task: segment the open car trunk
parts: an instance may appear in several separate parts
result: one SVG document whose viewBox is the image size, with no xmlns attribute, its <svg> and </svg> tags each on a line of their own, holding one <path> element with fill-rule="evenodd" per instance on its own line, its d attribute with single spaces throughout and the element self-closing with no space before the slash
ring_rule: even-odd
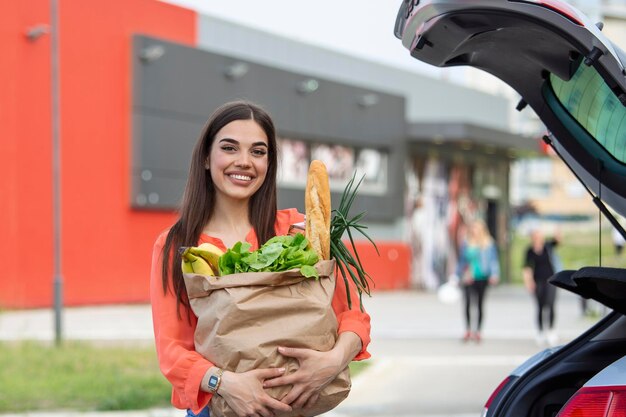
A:
<svg viewBox="0 0 626 417">
<path fill-rule="evenodd" d="M 551 280 L 553 284 L 587 298 L 600 302 L 614 310 L 585 333 L 550 356 L 529 371 L 520 376 L 502 401 L 488 411 L 487 417 L 497 416 L 554 417 L 573 394 L 595 375 L 610 364 L 626 355 L 626 304 L 623 299 L 626 292 L 626 269 L 591 267 L 573 271 L 563 271 L 555 275 Z"/>
<path fill-rule="evenodd" d="M 486 417 L 520 416 L 525 417 L 554 417 L 575 392 L 606 367 L 615 361 L 626 356 L 626 304 L 623 297 L 626 292 L 626 269 L 593 267 L 586 267 L 576 271 L 571 270 L 558 272 L 551 279 L 552 284 L 586 298 L 600 302 L 614 310 L 586 332 L 564 347 L 549 349 L 536 355 L 544 359 L 538 361 L 530 360 L 531 365 L 524 364 L 523 372 L 514 372 L 507 390 L 498 396 L 498 401 L 488 410 Z"/>
<path fill-rule="evenodd" d="M 586 298 L 595 300 L 612 309 L 626 315 L 626 269 L 606 267 L 584 267 L 576 271 L 568 270 L 557 273 L 550 279 L 550 283 L 558 287 L 574 293 Z"/>
<path fill-rule="evenodd" d="M 414 58 L 439 67 L 456 66 L 470 66 L 489 72 L 509 85 L 521 95 L 518 111 L 529 105 L 550 131 L 544 138 L 571 169 L 587 190 L 596 204 L 622 234 L 626 233 L 607 209 L 605 203 L 622 215 L 626 215 L 626 86 L 625 55 L 602 34 L 600 27 L 567 4 L 559 0 L 403 0 L 395 24 L 395 33 Z M 487 416 L 553 417 L 576 391 L 601 370 L 626 354 L 626 270 L 609 268 L 583 268 L 577 271 L 565 271 L 553 276 L 553 284 L 606 305 L 613 311 L 585 333 L 522 374 L 487 412 Z"/>
<path fill-rule="evenodd" d="M 616 360 L 626 355 L 626 317 L 620 313 L 612 312 L 583 335 L 556 352 L 547 359 L 520 377 L 501 402 L 488 411 L 487 417 L 498 416 L 554 417 L 572 395 L 596 374 Z"/>
</svg>

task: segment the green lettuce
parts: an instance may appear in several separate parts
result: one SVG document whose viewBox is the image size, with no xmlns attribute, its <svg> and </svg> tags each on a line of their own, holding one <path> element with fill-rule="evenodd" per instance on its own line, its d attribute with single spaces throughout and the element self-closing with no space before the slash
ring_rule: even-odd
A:
<svg viewBox="0 0 626 417">
<path fill-rule="evenodd" d="M 251 244 L 244 242 L 238 242 L 224 253 L 219 259 L 219 265 L 220 275 L 248 272 L 280 272 L 299 268 L 302 275 L 309 278 L 318 278 L 317 270 L 312 266 L 319 261 L 317 253 L 309 247 L 309 243 L 303 234 L 298 233 L 294 235 L 276 236 L 270 239 L 255 251 L 250 251 Z"/>
</svg>

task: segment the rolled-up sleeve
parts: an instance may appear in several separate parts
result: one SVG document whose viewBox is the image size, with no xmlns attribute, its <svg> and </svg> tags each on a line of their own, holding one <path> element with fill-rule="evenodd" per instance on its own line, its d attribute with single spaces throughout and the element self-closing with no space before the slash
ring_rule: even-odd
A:
<svg viewBox="0 0 626 417">
<path fill-rule="evenodd" d="M 160 368 L 162 373 L 172 385 L 172 395 L 171 402 L 174 407 L 184 409 L 188 408 L 197 413 L 209 403 L 212 394 L 200 390 L 201 381 L 207 371 L 214 365 L 194 350 L 194 335 L 197 319 L 192 313 L 188 316 L 187 312 L 181 309 L 180 318 L 177 312 L 177 300 L 170 286 L 166 293 L 163 289 L 161 268 L 162 264 L 162 250 L 166 236 L 164 232 L 157 240 L 153 249 L 150 283 L 151 302 L 156 349 Z"/>
<path fill-rule="evenodd" d="M 371 327 L 369 314 L 360 308 L 359 296 L 353 282 L 348 278 L 348 289 L 342 276 L 337 276 L 335 291 L 332 303 L 332 307 L 336 315 L 338 322 L 338 334 L 348 331 L 354 332 L 361 340 L 362 346 L 360 351 L 353 360 L 361 360 L 370 358 L 371 356 L 367 349 L 370 342 L 370 335 Z M 349 307 L 347 300 L 347 291 L 350 291 L 351 307 Z"/>
</svg>

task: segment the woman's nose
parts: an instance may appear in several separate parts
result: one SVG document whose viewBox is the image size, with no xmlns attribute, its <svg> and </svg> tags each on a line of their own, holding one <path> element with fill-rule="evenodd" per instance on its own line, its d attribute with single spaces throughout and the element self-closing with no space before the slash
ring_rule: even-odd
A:
<svg viewBox="0 0 626 417">
<path fill-rule="evenodd" d="M 250 157 L 246 152 L 242 152 L 238 157 L 236 163 L 234 163 L 238 166 L 242 167 L 246 167 L 250 166 Z"/>
</svg>

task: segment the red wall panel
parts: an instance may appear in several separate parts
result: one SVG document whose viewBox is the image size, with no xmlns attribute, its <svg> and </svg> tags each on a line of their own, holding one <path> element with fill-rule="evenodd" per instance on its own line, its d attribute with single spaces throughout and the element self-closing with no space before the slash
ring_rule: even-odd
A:
<svg viewBox="0 0 626 417">
<path fill-rule="evenodd" d="M 382 241 L 376 242 L 378 253 L 369 241 L 360 241 L 355 243 L 358 252 L 364 268 L 373 280 L 370 284 L 371 291 L 408 289 L 410 285 L 411 250 L 408 244 L 402 242 L 392 241 Z"/>
<path fill-rule="evenodd" d="M 196 16 L 194 12 L 154 0 L 112 0 L 104 2 L 87 2 L 80 0 L 59 0 L 60 24 L 62 202 L 62 257 L 65 304 L 70 305 L 148 300 L 148 275 L 152 244 L 159 232 L 173 221 L 172 213 L 133 212 L 129 206 L 131 82 L 130 52 L 133 33 L 143 33 L 194 46 L 196 37 Z M 52 305 L 52 215 L 50 85 L 50 38 L 45 35 L 35 42 L 29 42 L 23 35 L 27 27 L 40 23 L 49 24 L 49 0 L 32 0 L 28 2 L 4 2 L 0 8 L 1 48 L 6 59 L 0 67 L 0 76 L 9 82 L 9 94 L 2 98 L 0 165 L 0 192 L 3 197 L 0 214 L 4 238 L 0 240 L 0 307 L 36 307 Z"/>
<path fill-rule="evenodd" d="M 50 77 L 50 47 L 49 36 L 45 35 L 34 41 L 29 41 L 25 35 L 28 28 L 49 22 L 48 0 L 33 0 L 28 2 L 2 2 L 0 9 L 0 50 L 2 54 L 0 77 L 3 86 L 0 98 L 0 218 L 2 229 L 0 243 L 0 306 L 27 305 L 32 300 L 51 300 L 52 287 L 51 170 Z"/>
<path fill-rule="evenodd" d="M 132 37 L 133 33 L 143 33 L 194 46 L 196 37 L 196 16 L 194 12 L 152 0 L 118 0 L 103 2 L 87 2 L 80 0 L 63 0 L 61 13 L 63 112 L 63 198 L 65 298 L 68 304 L 85 304 L 148 301 L 149 269 L 152 245 L 158 234 L 174 220 L 171 213 L 134 212 L 129 205 L 132 79 L 131 60 Z"/>
</svg>

